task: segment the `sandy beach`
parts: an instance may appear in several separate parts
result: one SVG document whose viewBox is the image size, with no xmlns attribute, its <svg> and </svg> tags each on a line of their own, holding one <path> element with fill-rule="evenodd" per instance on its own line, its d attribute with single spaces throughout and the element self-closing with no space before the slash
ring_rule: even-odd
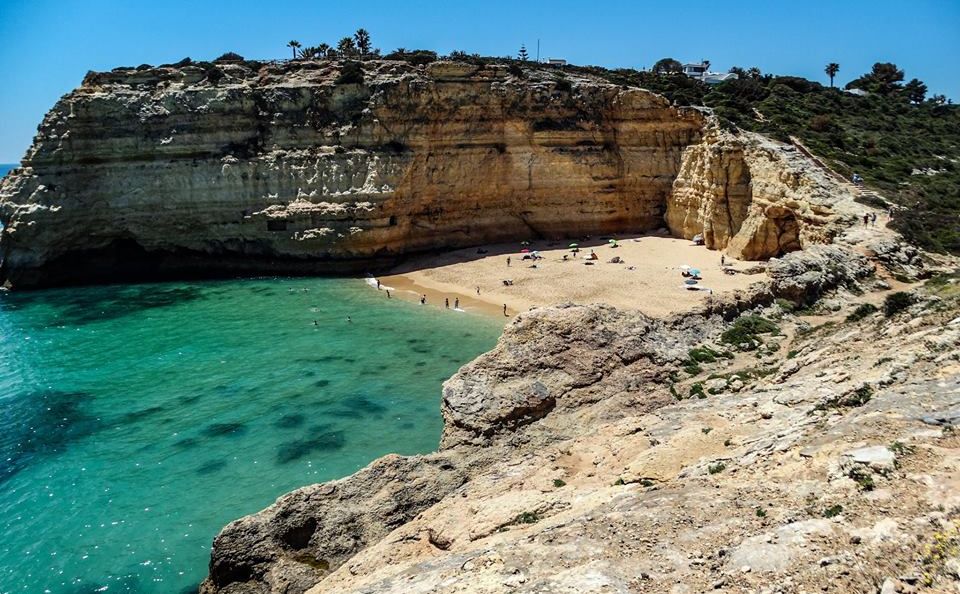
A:
<svg viewBox="0 0 960 594">
<path fill-rule="evenodd" d="M 460 309 L 502 316 L 506 304 L 508 317 L 535 307 L 567 302 L 582 303 L 607 303 L 621 308 L 638 309 L 649 316 L 662 316 L 696 307 L 713 294 L 744 288 L 761 277 L 747 274 L 724 274 L 721 265 L 721 253 L 694 245 L 688 240 L 659 236 L 646 235 L 617 238 L 617 248 L 606 241 L 578 242 L 579 254 L 572 251 L 568 241 L 532 241 L 529 246 L 518 243 L 490 245 L 413 258 L 379 279 L 382 287 L 392 287 L 392 297 L 414 300 L 425 294 L 428 305 L 443 307 L 447 298 L 452 309 L 458 298 Z M 681 273 L 681 265 L 699 269 L 701 278 L 695 286 L 702 290 L 689 290 Z M 755 265 L 726 258 L 727 268 L 740 271 Z M 537 251 L 542 258 L 534 261 L 522 257 Z M 620 257 L 622 263 L 611 263 L 613 257 Z M 598 259 L 588 260 L 592 250 Z"/>
</svg>

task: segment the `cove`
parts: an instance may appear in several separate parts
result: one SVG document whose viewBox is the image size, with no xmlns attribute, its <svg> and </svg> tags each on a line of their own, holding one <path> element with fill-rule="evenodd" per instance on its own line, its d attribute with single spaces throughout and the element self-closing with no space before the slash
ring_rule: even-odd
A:
<svg viewBox="0 0 960 594">
<path fill-rule="evenodd" d="M 98 591 L 152 594 L 192 592 L 205 575 L 212 538 L 230 520 L 260 510 L 285 492 L 308 484 L 346 476 L 386 453 L 415 454 L 436 450 L 442 423 L 439 411 L 441 383 L 466 362 L 494 346 L 503 321 L 391 299 L 356 279 L 273 278 L 206 282 L 108 286 L 0 294 L 0 531 L 0 592 L 84 593 Z"/>
</svg>

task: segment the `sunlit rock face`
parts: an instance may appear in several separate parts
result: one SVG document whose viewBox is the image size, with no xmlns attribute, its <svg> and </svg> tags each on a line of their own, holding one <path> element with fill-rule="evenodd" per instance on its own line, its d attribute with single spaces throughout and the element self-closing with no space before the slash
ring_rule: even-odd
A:
<svg viewBox="0 0 960 594">
<path fill-rule="evenodd" d="M 744 219 L 720 231 L 716 187 L 748 150 L 736 136 L 718 142 L 708 138 L 712 118 L 701 110 L 672 107 L 665 98 L 644 90 L 617 86 L 589 77 L 533 68 L 511 74 L 506 67 L 439 62 L 419 67 L 396 61 L 364 61 L 362 82 L 343 76 L 343 61 L 306 61 L 281 64 L 250 62 L 116 70 L 89 74 L 79 88 L 62 98 L 46 116 L 21 168 L 5 178 L 0 189 L 2 280 L 15 287 L 186 274 L 353 272 L 391 264 L 406 253 L 508 240 L 639 232 L 665 226 L 682 235 L 709 229 L 710 246 L 729 246 L 743 257 L 762 258 L 794 249 L 803 244 L 803 230 L 765 206 L 759 212 L 750 202 L 767 198 L 755 188 L 762 177 L 748 158 L 728 211 Z M 739 240 L 745 229 L 760 240 Z M 769 177 L 776 178 L 778 163 L 771 163 Z M 675 194 L 684 204 L 670 207 Z"/>
</svg>

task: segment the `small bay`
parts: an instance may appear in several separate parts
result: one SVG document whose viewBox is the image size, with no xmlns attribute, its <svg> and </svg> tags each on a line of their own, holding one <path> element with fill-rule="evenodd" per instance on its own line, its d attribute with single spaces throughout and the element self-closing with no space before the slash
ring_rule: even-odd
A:
<svg viewBox="0 0 960 594">
<path fill-rule="evenodd" d="M 347 476 L 382 454 L 420 454 L 436 449 L 442 425 L 439 408 L 442 382 L 463 364 L 495 345 L 503 321 L 391 299 L 357 279 L 267 279 L 73 288 L 0 295 L 0 533 L 0 592 L 74 593 L 99 591 L 153 594 L 193 591 L 205 574 L 211 540 L 228 521 L 263 508 L 288 491 L 312 483 Z"/>
</svg>

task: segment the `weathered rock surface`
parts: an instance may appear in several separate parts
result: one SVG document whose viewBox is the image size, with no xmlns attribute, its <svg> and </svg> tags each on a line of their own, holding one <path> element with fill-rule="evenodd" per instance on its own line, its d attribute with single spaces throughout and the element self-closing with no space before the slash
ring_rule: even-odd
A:
<svg viewBox="0 0 960 594">
<path fill-rule="evenodd" d="M 48 113 L 21 167 L 0 182 L 0 281 L 16 287 L 183 274 L 348 272 L 394 263 L 402 254 L 522 238 L 597 235 L 658 229 L 666 218 L 675 233 L 686 236 L 703 231 L 711 247 L 727 247 L 735 257 L 766 258 L 831 238 L 836 220 L 830 202 L 848 200 L 823 184 L 814 165 L 780 145 L 751 136 L 719 133 L 706 111 L 673 107 L 661 96 L 574 74 L 561 81 L 555 72 L 530 69 L 520 78 L 503 67 L 441 62 L 422 67 L 391 61 L 364 61 L 364 83 L 340 81 L 342 61 L 307 62 L 204 64 L 92 73 Z"/>
<path fill-rule="evenodd" d="M 886 575 L 905 575 L 934 531 L 951 531 L 950 518 L 960 510 L 960 442 L 922 419 L 947 422 L 960 396 L 960 326 L 944 324 L 957 316 L 960 304 L 923 298 L 909 318 L 806 329 L 789 317 L 779 321 L 784 337 L 768 336 L 759 352 L 719 359 L 694 377 L 681 370 L 692 346 L 706 344 L 722 352 L 718 338 L 736 312 L 763 313 L 762 306 L 797 289 L 773 272 L 784 269 L 811 284 L 811 296 L 839 287 L 860 293 L 873 265 L 846 250 L 834 247 L 790 254 L 771 265 L 771 277 L 750 291 L 684 316 L 660 321 L 601 305 L 549 307 L 522 314 L 507 328 L 496 349 L 465 366 L 444 385 L 443 411 L 446 424 L 441 451 L 426 457 L 386 457 L 347 479 L 297 490 L 264 511 L 229 525 L 215 541 L 205 593 L 555 592 L 752 590 L 782 582 L 784 591 L 863 591 Z M 713 374 L 739 382 L 741 388 L 694 396 L 693 386 Z M 851 464 L 871 474 L 873 491 L 864 491 L 849 473 Z M 861 391 L 869 385 L 867 401 L 849 406 L 841 395 Z M 826 281 L 824 262 L 834 262 Z"/>
<path fill-rule="evenodd" d="M 853 200 L 850 190 L 793 147 L 776 142 L 759 135 L 746 133 L 734 135 L 715 130 L 700 143 L 690 145 L 684 151 L 681 169 L 674 183 L 671 199 L 667 203 L 666 220 L 672 233 L 687 238 L 702 233 L 706 246 L 716 249 L 724 249 L 734 257 L 752 260 L 781 255 L 810 245 L 828 243 L 847 225 L 855 220 Z"/>
</svg>

